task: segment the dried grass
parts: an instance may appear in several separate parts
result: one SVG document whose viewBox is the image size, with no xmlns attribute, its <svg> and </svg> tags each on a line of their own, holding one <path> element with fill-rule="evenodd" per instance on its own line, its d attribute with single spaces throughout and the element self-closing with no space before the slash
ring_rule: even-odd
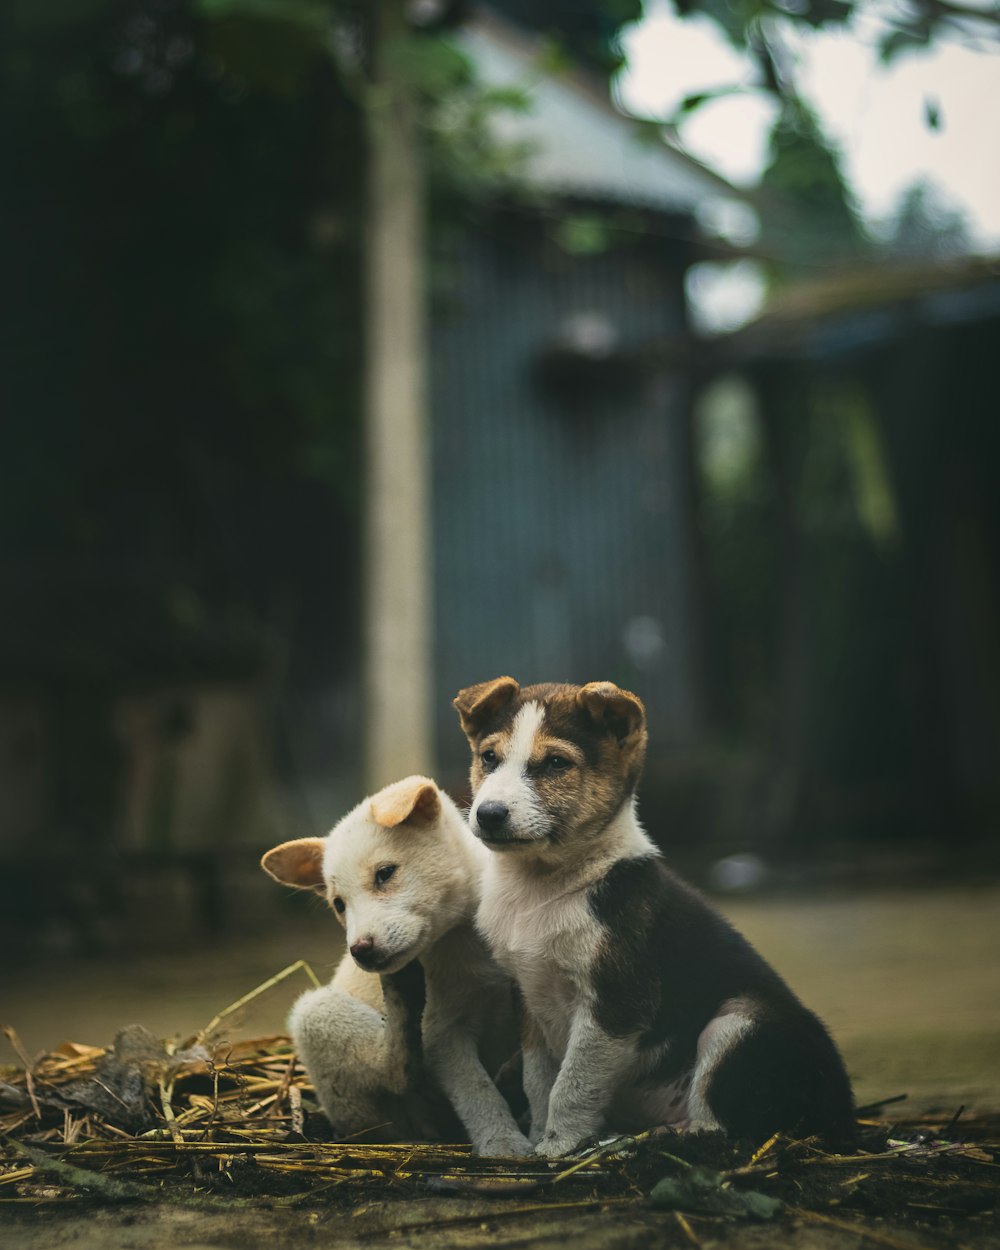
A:
<svg viewBox="0 0 1000 1250">
<path fill-rule="evenodd" d="M 786 1212 L 802 1222 L 841 1226 L 886 1245 L 903 1243 L 840 1215 L 890 1214 L 903 1223 L 937 1212 L 943 1219 L 988 1218 L 1000 1183 L 1000 1120 L 958 1120 L 952 1114 L 901 1127 L 874 1117 L 858 1121 L 862 1148 L 848 1155 L 828 1154 L 815 1140 L 797 1141 L 777 1134 L 755 1150 L 741 1149 L 717 1136 L 680 1137 L 657 1131 L 615 1141 L 565 1161 L 478 1159 L 463 1144 L 412 1142 L 384 1145 L 362 1140 L 322 1140 L 324 1121 L 314 1111 L 313 1089 L 286 1036 L 227 1041 L 220 1032 L 242 1006 L 290 975 L 312 972 L 301 963 L 289 967 L 219 1013 L 194 1038 L 166 1045 L 136 1026 L 122 1031 L 110 1049 L 69 1042 L 32 1060 L 11 1029 L 6 1032 L 19 1063 L 0 1070 L 0 1203 L 130 1202 L 168 1197 L 181 1203 L 358 1201 L 363 1194 L 422 1193 L 535 1197 L 538 1203 L 510 1209 L 644 1203 L 654 1181 L 695 1166 L 717 1169 L 722 1187 L 753 1188 L 784 1199 Z M 690 1210 L 672 1218 L 689 1244 L 700 1245 Z"/>
</svg>

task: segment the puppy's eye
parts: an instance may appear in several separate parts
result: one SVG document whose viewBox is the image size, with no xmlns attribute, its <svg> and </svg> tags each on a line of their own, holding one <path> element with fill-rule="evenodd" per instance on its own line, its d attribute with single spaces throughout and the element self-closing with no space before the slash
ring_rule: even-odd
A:
<svg viewBox="0 0 1000 1250">
<path fill-rule="evenodd" d="M 386 883 L 392 877 L 398 865 L 390 864 L 383 866 L 376 870 L 374 875 L 374 879 L 376 886 L 380 886 Z"/>
<path fill-rule="evenodd" d="M 546 757 L 545 764 L 546 770 L 553 773 L 562 773 L 572 767 L 572 761 L 566 757 L 557 754 L 553 754 Z"/>
<path fill-rule="evenodd" d="M 499 762 L 498 756 L 495 750 L 489 749 L 482 752 L 480 758 L 485 769 L 489 771 L 496 767 Z"/>
<path fill-rule="evenodd" d="M 346 909 L 346 905 L 341 897 L 338 896 L 333 899 L 333 907 L 338 914 L 343 914 Z"/>
</svg>

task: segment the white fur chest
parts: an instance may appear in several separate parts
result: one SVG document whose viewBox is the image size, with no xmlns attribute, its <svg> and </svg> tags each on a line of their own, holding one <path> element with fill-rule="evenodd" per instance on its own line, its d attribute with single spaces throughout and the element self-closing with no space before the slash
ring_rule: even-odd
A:
<svg viewBox="0 0 1000 1250">
<path fill-rule="evenodd" d="M 505 871 L 502 864 L 486 872 L 477 924 L 490 946 L 498 963 L 516 979 L 528 1012 L 541 1029 L 553 1054 L 560 1059 L 564 1053 L 575 1005 L 591 995 L 589 973 L 601 935 L 600 927 L 589 911 L 585 888 L 552 897 L 550 884 L 516 872 Z"/>
</svg>

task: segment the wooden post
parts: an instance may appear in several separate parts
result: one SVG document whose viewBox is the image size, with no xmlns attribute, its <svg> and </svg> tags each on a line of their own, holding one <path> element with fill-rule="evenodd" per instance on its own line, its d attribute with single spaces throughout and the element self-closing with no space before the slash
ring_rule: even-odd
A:
<svg viewBox="0 0 1000 1250">
<path fill-rule="evenodd" d="M 432 683 L 432 596 L 429 433 L 426 410 L 425 228 L 417 101 L 411 88 L 385 71 L 385 48 L 412 37 L 405 20 L 403 0 L 371 0 L 373 33 L 368 108 L 368 232 L 366 256 L 367 341 L 366 381 L 365 598 L 365 778 L 370 790 L 415 772 L 431 773 L 433 765 L 430 695 Z"/>
</svg>

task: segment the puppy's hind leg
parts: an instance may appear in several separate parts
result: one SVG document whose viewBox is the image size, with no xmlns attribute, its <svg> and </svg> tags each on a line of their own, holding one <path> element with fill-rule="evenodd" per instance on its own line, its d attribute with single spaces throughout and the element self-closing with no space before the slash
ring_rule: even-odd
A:
<svg viewBox="0 0 1000 1250">
<path fill-rule="evenodd" d="M 713 1082 L 724 1058 L 733 1052 L 743 1038 L 749 1034 L 754 1024 L 753 1017 L 736 1002 L 725 1004 L 719 1014 L 712 1019 L 702 1031 L 698 1039 L 695 1063 L 686 1102 L 686 1113 L 680 1125 L 686 1131 L 713 1131 L 725 1127 L 717 1116 L 712 1097 Z"/>
<path fill-rule="evenodd" d="M 305 1066 L 322 1107 L 338 1136 L 347 1136 L 373 1128 L 386 1120 L 386 1096 L 393 1073 L 385 1055 L 386 1028 L 382 1017 L 372 1007 L 330 985 L 305 992 L 293 1005 L 288 1022 L 295 1049 Z"/>
<path fill-rule="evenodd" d="M 822 1136 L 831 1146 L 849 1147 L 855 1131 L 850 1084 L 837 1050 L 819 1019 L 803 1009 L 782 1017 L 757 1013 L 753 1005 L 733 1002 L 702 1031 L 689 1105 L 690 1128 L 721 1128 L 730 1136 L 760 1143 L 776 1131 Z"/>
</svg>

